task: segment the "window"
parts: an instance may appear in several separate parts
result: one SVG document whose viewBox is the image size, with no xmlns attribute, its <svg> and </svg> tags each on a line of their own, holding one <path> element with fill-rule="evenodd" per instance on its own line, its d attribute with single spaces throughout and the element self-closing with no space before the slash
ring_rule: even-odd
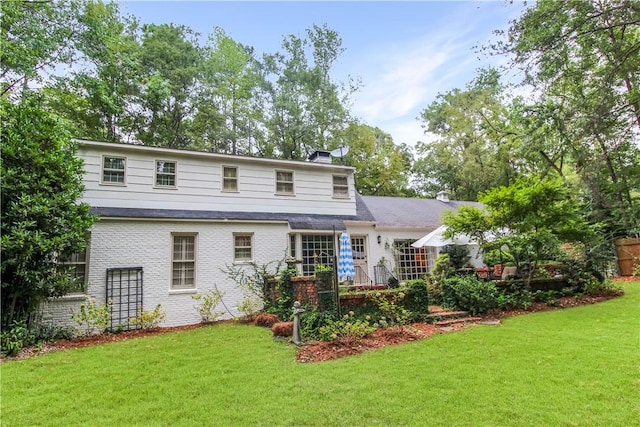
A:
<svg viewBox="0 0 640 427">
<path fill-rule="evenodd" d="M 297 235 L 295 234 L 291 234 L 289 238 L 289 248 L 290 250 L 289 255 L 292 257 L 297 259 L 297 247 L 296 243 L 297 239 Z"/>
<path fill-rule="evenodd" d="M 231 166 L 223 166 L 223 182 L 222 189 L 223 191 L 236 192 L 238 191 L 238 168 Z"/>
<path fill-rule="evenodd" d="M 252 234 L 234 234 L 234 261 L 252 261 L 252 241 L 253 237 Z"/>
<path fill-rule="evenodd" d="M 334 252 L 334 237 L 331 235 L 301 235 L 302 269 L 303 275 L 313 275 L 315 271 L 315 265 L 322 264 L 326 266 L 333 266 Z"/>
<path fill-rule="evenodd" d="M 333 175 L 333 196 L 340 198 L 349 198 L 348 178 L 346 175 Z"/>
<path fill-rule="evenodd" d="M 181 235 L 175 234 L 173 237 L 172 262 L 172 278 L 171 289 L 194 289 L 195 287 L 196 235 Z"/>
<path fill-rule="evenodd" d="M 276 194 L 281 194 L 294 195 L 294 173 L 291 171 L 285 171 L 278 170 L 276 173 Z"/>
<path fill-rule="evenodd" d="M 126 167 L 126 158 L 124 157 L 103 156 L 102 171 L 102 184 L 115 184 L 124 185 L 126 181 L 125 182 L 126 173 L 125 175 Z"/>
<path fill-rule="evenodd" d="M 429 271 L 427 259 L 427 251 L 423 247 L 418 248 L 412 247 L 411 244 L 414 240 L 396 240 L 393 244 L 395 250 L 396 260 L 396 264 L 399 274 L 399 279 L 403 281 L 422 278 Z"/>
<path fill-rule="evenodd" d="M 172 161 L 157 160 L 155 170 L 155 185 L 158 187 L 167 187 L 176 188 L 176 162 Z"/>
<path fill-rule="evenodd" d="M 73 253 L 69 258 L 59 263 L 60 267 L 68 272 L 72 279 L 73 286 L 68 293 L 81 293 L 85 292 L 87 282 L 88 254 L 88 250 L 86 247 L 85 250 L 77 253 Z"/>
</svg>

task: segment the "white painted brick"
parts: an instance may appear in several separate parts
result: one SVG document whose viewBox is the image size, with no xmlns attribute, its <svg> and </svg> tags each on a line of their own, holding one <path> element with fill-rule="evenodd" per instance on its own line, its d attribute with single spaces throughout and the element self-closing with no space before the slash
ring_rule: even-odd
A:
<svg viewBox="0 0 640 427">
<path fill-rule="evenodd" d="M 243 298 L 241 289 L 221 271 L 233 263 L 233 233 L 243 232 L 254 233 L 253 244 L 254 261 L 260 265 L 284 259 L 287 246 L 289 229 L 288 224 L 259 224 L 118 220 L 106 220 L 96 223 L 91 232 L 87 294 L 101 304 L 106 303 L 106 272 L 107 268 L 143 267 L 143 309 L 151 310 L 160 303 L 166 312 L 166 318 L 162 326 L 174 326 L 198 323 L 201 319 L 194 306 L 196 302 L 190 297 L 197 292 L 205 293 L 216 288 L 224 293 L 223 301 L 231 313 L 226 313 L 222 318 L 230 318 L 240 315 L 236 306 Z M 197 233 L 196 274 L 196 291 L 187 293 L 170 291 L 172 234 L 177 232 L 186 233 Z M 61 324 L 71 324 L 70 311 L 77 308 L 83 300 L 65 298 L 51 301 L 43 307 L 43 319 Z"/>
</svg>

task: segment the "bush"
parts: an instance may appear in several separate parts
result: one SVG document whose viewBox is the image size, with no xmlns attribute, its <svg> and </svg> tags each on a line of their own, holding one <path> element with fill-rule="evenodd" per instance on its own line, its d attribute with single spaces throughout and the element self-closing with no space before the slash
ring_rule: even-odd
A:
<svg viewBox="0 0 640 427">
<path fill-rule="evenodd" d="M 79 312 L 72 311 L 71 316 L 76 325 L 76 333 L 80 335 L 91 335 L 95 333 L 102 333 L 107 329 L 110 319 L 111 300 L 104 304 L 97 304 L 94 298 L 87 297 L 85 301 L 79 305 Z"/>
<path fill-rule="evenodd" d="M 67 271 L 59 266 L 58 261 L 83 250 L 86 244 L 86 233 L 97 218 L 90 214 L 89 204 L 81 202 L 83 188 L 82 179 L 84 173 L 82 160 L 76 156 L 76 143 L 71 140 L 68 126 L 57 116 L 41 108 L 42 100 L 35 96 L 27 96 L 22 98 L 19 104 L 12 104 L 7 97 L 0 98 L 0 118 L 2 125 L 2 142 L 0 146 L 0 174 L 2 181 L 0 188 L 0 253 L 2 298 L 0 298 L 1 328 L 8 331 L 23 321 L 28 327 L 41 302 L 50 297 L 63 296 L 74 286 Z"/>
<path fill-rule="evenodd" d="M 2 353 L 11 356 L 15 355 L 23 348 L 33 344 L 35 341 L 35 336 L 26 325 L 26 321 L 14 321 L 9 330 L 3 331 L 0 335 L 0 340 L 1 344 L 0 349 Z"/>
<path fill-rule="evenodd" d="M 344 315 L 343 318 L 337 321 L 329 320 L 326 325 L 320 328 L 320 338 L 324 341 L 329 341 L 334 340 L 342 344 L 348 345 L 356 342 L 376 329 L 375 325 L 370 323 L 370 318 L 360 319 L 355 318 L 353 311 Z"/>
<path fill-rule="evenodd" d="M 273 325 L 271 329 L 274 337 L 289 337 L 293 335 L 293 322 L 278 322 Z"/>
<path fill-rule="evenodd" d="M 436 280 L 440 281 L 452 276 L 455 273 L 455 269 L 451 261 L 450 256 L 446 253 L 442 253 L 435 259 L 434 267 L 431 273 Z"/>
<path fill-rule="evenodd" d="M 390 293 L 386 293 L 384 294 L 379 292 L 374 295 L 372 299 L 376 305 L 381 316 L 379 322 L 383 327 L 394 326 L 400 326 L 408 324 L 410 320 L 411 314 L 407 309 L 403 307 L 402 303 L 406 295 L 404 292 Z"/>
<path fill-rule="evenodd" d="M 442 304 L 442 299 L 440 286 L 438 282 L 428 277 L 426 281 L 428 299 L 429 303 L 436 305 Z"/>
<path fill-rule="evenodd" d="M 214 309 L 222 300 L 223 293 L 217 290 L 210 290 L 209 292 L 202 294 L 192 295 L 191 298 L 199 303 L 194 306 L 194 307 L 201 317 L 201 322 L 210 322 L 215 320 L 223 315 L 224 311 L 215 312 Z"/>
<path fill-rule="evenodd" d="M 271 328 L 273 325 L 279 321 L 278 316 L 274 314 L 266 313 L 261 313 L 256 317 L 255 322 L 254 322 L 256 326 L 259 326 Z"/>
<path fill-rule="evenodd" d="M 323 326 L 326 326 L 331 321 L 335 320 L 333 313 L 326 311 L 321 311 L 315 308 L 310 307 L 306 307 L 305 312 L 300 317 L 300 335 L 306 339 L 321 339 L 320 330 Z"/>
<path fill-rule="evenodd" d="M 158 304 L 153 310 L 140 310 L 137 317 L 130 319 L 130 324 L 134 326 L 138 327 L 142 329 L 151 329 L 159 326 L 160 323 L 165 319 L 166 315 L 166 311 L 162 309 L 162 305 Z"/>
<path fill-rule="evenodd" d="M 482 281 L 473 276 L 462 276 L 445 279 L 441 285 L 441 289 L 443 304 L 448 307 L 468 311 L 473 315 L 486 312 L 497 305 L 497 291 L 495 287 L 492 283 Z"/>
<path fill-rule="evenodd" d="M 503 310 L 516 309 L 521 309 L 528 310 L 532 305 L 534 297 L 533 293 L 524 289 L 506 289 L 499 292 L 496 299 L 497 308 L 498 307 Z"/>
<path fill-rule="evenodd" d="M 406 286 L 407 287 L 405 300 L 403 305 L 410 313 L 410 321 L 422 321 L 428 313 L 429 298 L 427 284 L 426 280 L 419 279 L 407 281 Z"/>
</svg>

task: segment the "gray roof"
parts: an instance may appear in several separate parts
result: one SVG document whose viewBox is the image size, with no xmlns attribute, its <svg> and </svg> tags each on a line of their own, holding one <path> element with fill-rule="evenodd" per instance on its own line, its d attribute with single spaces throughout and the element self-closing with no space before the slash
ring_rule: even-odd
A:
<svg viewBox="0 0 640 427">
<path fill-rule="evenodd" d="M 333 229 L 340 230 L 345 230 L 344 220 L 356 221 L 358 216 L 334 215 L 316 215 L 281 213 L 255 212 L 234 212 L 191 210 L 153 209 L 98 207 L 92 207 L 91 212 L 105 218 L 135 218 L 179 220 L 210 220 L 233 221 L 275 221 L 288 222 L 291 228 L 295 230 L 329 230 Z"/>
<path fill-rule="evenodd" d="M 467 205 L 481 207 L 483 205 L 477 202 L 451 201 L 446 202 L 433 199 L 410 198 L 378 196 L 361 196 L 363 202 L 379 227 L 420 228 L 436 228 L 442 224 L 442 216 L 445 211 L 456 211 L 460 206 Z"/>
<path fill-rule="evenodd" d="M 456 211 L 459 206 L 466 205 L 481 207 L 481 203 L 473 202 L 452 201 L 446 202 L 433 199 L 428 199 L 376 196 L 363 196 L 356 193 L 356 207 L 357 215 L 324 215 L 285 213 L 253 212 L 234 211 L 230 212 L 220 211 L 153 209 L 101 207 L 92 207 L 91 212 L 106 218 L 135 218 L 181 220 L 257 221 L 273 221 L 288 222 L 292 230 L 345 230 L 344 221 L 362 221 L 375 222 L 378 227 L 415 228 L 429 229 L 436 228 L 442 224 L 441 218 L 443 213 L 448 210 Z"/>
</svg>

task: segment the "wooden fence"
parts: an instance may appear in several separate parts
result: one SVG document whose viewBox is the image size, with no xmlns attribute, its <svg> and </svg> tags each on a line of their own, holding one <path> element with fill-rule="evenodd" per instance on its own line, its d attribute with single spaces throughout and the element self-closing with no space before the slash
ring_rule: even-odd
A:
<svg viewBox="0 0 640 427">
<path fill-rule="evenodd" d="M 623 276 L 632 276 L 634 267 L 636 264 L 640 265 L 640 238 L 629 238 L 625 239 L 618 239 L 615 243 L 620 275 Z"/>
</svg>

